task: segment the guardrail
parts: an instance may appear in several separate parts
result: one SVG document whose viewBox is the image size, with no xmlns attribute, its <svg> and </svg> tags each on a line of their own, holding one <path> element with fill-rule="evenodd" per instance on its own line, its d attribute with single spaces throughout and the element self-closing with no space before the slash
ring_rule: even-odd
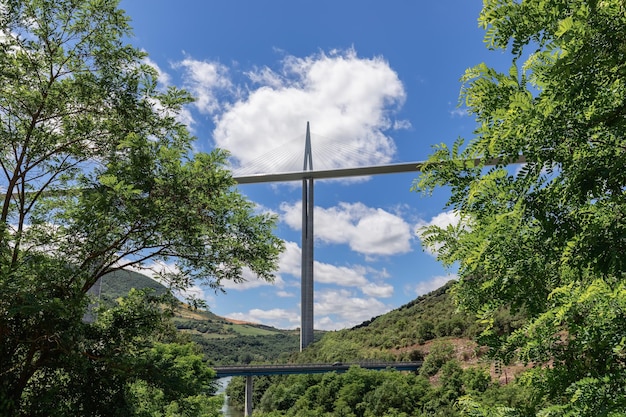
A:
<svg viewBox="0 0 626 417">
<path fill-rule="evenodd" d="M 260 365 L 213 366 L 213 368 L 216 372 L 216 377 L 220 378 L 228 376 L 252 376 L 290 374 L 307 374 L 331 372 L 344 372 L 353 366 L 357 366 L 366 369 L 380 370 L 387 369 L 405 370 L 409 371 L 419 369 L 422 365 L 423 361 L 409 362 L 350 362 L 349 363 L 337 362 L 330 364 L 282 364 Z"/>
</svg>

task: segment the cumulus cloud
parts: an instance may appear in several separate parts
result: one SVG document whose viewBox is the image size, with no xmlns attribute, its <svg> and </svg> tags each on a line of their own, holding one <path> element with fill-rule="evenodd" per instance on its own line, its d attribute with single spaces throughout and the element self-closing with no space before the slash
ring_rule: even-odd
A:
<svg viewBox="0 0 626 417">
<path fill-rule="evenodd" d="M 285 298 L 295 297 L 295 295 L 294 293 L 282 290 L 281 290 L 276 293 L 276 294 L 278 297 Z"/>
<path fill-rule="evenodd" d="M 394 291 L 394 287 L 392 285 L 383 283 L 378 284 L 370 283 L 365 286 L 361 288 L 363 293 L 369 296 L 380 298 L 387 298 L 392 296 Z"/>
<path fill-rule="evenodd" d="M 299 326 L 300 322 L 299 314 L 289 310 L 277 308 L 268 310 L 256 309 L 252 309 L 247 312 L 237 312 L 229 314 L 229 318 L 249 322 L 259 322 L 279 328 L 295 328 Z"/>
<path fill-rule="evenodd" d="M 353 251 L 367 255 L 392 255 L 410 252 L 412 235 L 411 226 L 400 217 L 379 208 L 368 207 L 361 203 L 350 203 L 340 202 L 338 206 L 329 208 L 315 207 L 315 237 L 323 242 L 335 244 L 348 244 Z M 280 208 L 283 214 L 282 219 L 293 229 L 297 230 L 301 229 L 301 202 L 291 204 L 283 203 Z"/>
<path fill-rule="evenodd" d="M 433 277 L 429 280 L 418 283 L 414 288 L 414 290 L 417 296 L 423 295 L 428 293 L 441 287 L 451 280 L 457 280 L 458 276 L 455 274 L 449 274 L 447 275 L 441 275 Z"/>
<path fill-rule="evenodd" d="M 460 221 L 460 217 L 458 213 L 452 210 L 440 213 L 433 217 L 428 221 L 422 220 L 417 223 L 416 228 L 416 232 L 418 237 L 422 240 L 422 234 L 425 228 L 431 226 L 437 226 L 444 229 L 450 225 L 457 225 Z M 431 255 L 436 256 L 438 251 L 441 247 L 440 245 L 430 246 L 423 245 L 425 251 Z"/>
<path fill-rule="evenodd" d="M 167 89 L 172 83 L 171 75 L 165 71 L 154 61 L 148 57 L 143 58 L 144 63 L 154 68 L 157 73 L 158 87 L 163 90 Z M 188 127 L 189 130 L 193 132 L 193 125 L 195 125 L 195 121 L 191 112 L 188 107 L 183 107 L 173 114 L 177 121 Z M 152 103 L 158 111 L 164 112 L 164 107 L 158 102 L 152 99 Z M 172 115 L 171 113 L 167 115 Z"/>
<path fill-rule="evenodd" d="M 331 329 L 335 329 L 353 326 L 371 318 L 389 311 L 391 308 L 373 297 L 365 298 L 357 297 L 347 290 L 341 290 L 337 291 L 323 291 L 316 293 L 314 307 L 315 315 L 320 317 L 316 323 L 320 328 Z"/>
<path fill-rule="evenodd" d="M 242 270 L 242 275 L 243 281 L 239 282 L 230 281 L 226 280 L 221 282 L 224 289 L 229 290 L 245 290 L 258 287 L 265 286 L 274 285 L 280 288 L 284 287 L 284 282 L 280 275 L 276 275 L 274 281 L 268 281 L 261 279 L 253 272 L 249 268 L 245 267 Z"/>
<path fill-rule="evenodd" d="M 338 266 L 317 261 L 314 261 L 314 276 L 315 282 L 333 284 L 344 286 L 360 287 L 365 286 L 370 283 L 366 277 L 368 270 L 361 266 Z M 286 242 L 285 250 L 279 260 L 279 273 L 284 274 L 288 274 L 299 278 L 301 274 L 301 249 L 295 242 Z"/>
<path fill-rule="evenodd" d="M 220 92 L 224 91 L 229 91 L 233 86 L 229 76 L 229 71 L 227 67 L 219 63 L 194 59 L 190 57 L 172 65 L 176 69 L 182 69 L 184 82 L 183 86 L 193 94 L 196 99 L 194 105 L 202 114 L 213 114 L 222 108 L 219 99 Z"/>
<path fill-rule="evenodd" d="M 334 330 L 353 326 L 391 309 L 378 299 L 392 297 L 394 290 L 393 286 L 379 280 L 389 276 L 386 270 L 381 271 L 359 265 L 340 266 L 314 261 L 314 278 L 316 283 L 337 285 L 339 289 L 326 288 L 315 292 L 314 309 L 316 319 L 315 324 L 316 329 Z M 300 310 L 295 304 L 293 309 L 272 308 L 268 310 L 252 309 L 247 312 L 228 313 L 234 319 L 255 322 L 260 322 L 280 328 L 294 328 L 300 326 Z M 283 288 L 292 284 L 282 276 L 289 275 L 299 280 L 301 272 L 301 249 L 296 242 L 285 242 L 285 251 L 280 255 L 277 281 L 280 288 L 274 293 L 278 297 L 297 297 L 298 295 Z M 250 288 L 254 286 L 267 285 L 265 282 L 253 281 L 251 276 L 248 282 L 227 287 L 233 289 Z M 374 282 L 369 280 L 367 276 L 371 276 Z"/>
<path fill-rule="evenodd" d="M 209 93 L 220 78 L 226 76 L 224 70 L 205 62 L 206 70 L 198 71 L 188 58 L 180 64 L 188 69 L 188 84 L 194 93 L 204 93 L 207 97 L 198 108 L 213 115 L 216 125 L 213 135 L 217 145 L 230 151 L 239 166 L 255 165 L 258 172 L 272 172 L 301 170 L 305 126 L 307 121 L 311 122 L 314 169 L 327 169 L 378 164 L 390 162 L 395 152 L 395 144 L 384 132 L 392 128 L 408 128 L 408 121 L 393 121 L 393 113 L 405 101 L 405 90 L 396 73 L 382 57 L 362 58 L 353 50 L 317 54 L 302 58 L 291 56 L 285 57 L 277 71 L 266 67 L 254 69 L 246 73 L 253 86 L 221 112 Z M 297 159 L 283 158 L 286 166 L 280 164 L 281 154 L 271 160 L 265 157 L 270 151 L 280 152 L 284 155 L 299 155 Z M 203 80 L 193 74 L 207 73 Z M 221 87 L 225 87 L 229 81 L 224 77 Z"/>
<path fill-rule="evenodd" d="M 385 270 L 381 271 L 360 265 L 340 266 L 314 261 L 314 276 L 315 282 L 323 284 L 333 284 L 346 287 L 355 287 L 361 290 L 364 294 L 381 298 L 385 298 L 390 297 L 393 293 L 393 286 L 385 283 L 372 283 L 367 277 L 372 276 L 376 282 L 383 278 L 388 278 L 390 274 Z M 294 242 L 285 242 L 285 250 L 281 256 L 279 262 L 279 274 L 287 274 L 299 278 L 301 273 L 301 248 Z"/>
</svg>

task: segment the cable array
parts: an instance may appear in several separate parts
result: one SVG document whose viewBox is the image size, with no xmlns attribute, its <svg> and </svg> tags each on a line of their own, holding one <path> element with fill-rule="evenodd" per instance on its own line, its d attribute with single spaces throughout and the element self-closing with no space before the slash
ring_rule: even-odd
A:
<svg viewBox="0 0 626 417">
<path fill-rule="evenodd" d="M 351 139 L 347 140 L 332 138 L 311 132 L 313 163 L 314 170 L 328 170 L 342 168 L 348 168 L 389 163 L 394 149 L 390 141 L 384 140 Z M 302 172 L 303 168 L 304 156 L 304 139 L 301 135 L 285 142 L 241 166 L 233 170 L 233 176 L 243 176 L 270 173 Z"/>
</svg>

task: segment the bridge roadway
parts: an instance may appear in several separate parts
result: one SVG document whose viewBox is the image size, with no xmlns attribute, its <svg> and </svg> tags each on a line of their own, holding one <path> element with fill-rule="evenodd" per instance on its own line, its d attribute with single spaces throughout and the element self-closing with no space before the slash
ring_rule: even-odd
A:
<svg viewBox="0 0 626 417">
<path fill-rule="evenodd" d="M 212 367 L 216 373 L 216 377 L 219 378 L 230 376 L 251 376 L 274 375 L 305 374 L 310 374 L 332 372 L 345 372 L 352 366 L 358 366 L 365 369 L 377 370 L 394 369 L 404 371 L 413 371 L 418 369 L 422 366 L 422 361 L 414 362 L 363 362 L 324 364 L 288 364 L 266 365 L 225 366 L 216 366 Z"/>
<path fill-rule="evenodd" d="M 310 374 L 332 372 L 336 372 L 340 373 L 345 372 L 352 366 L 358 366 L 365 369 L 378 370 L 393 369 L 403 371 L 414 371 L 418 369 L 422 366 L 423 361 L 417 361 L 413 362 L 358 362 L 346 363 L 336 362 L 332 364 L 288 364 L 266 365 L 226 366 L 213 366 L 217 378 L 233 376 L 246 376 L 245 391 L 245 403 L 244 416 L 252 416 L 252 404 L 253 376 L 272 375 L 305 374 Z"/>
</svg>

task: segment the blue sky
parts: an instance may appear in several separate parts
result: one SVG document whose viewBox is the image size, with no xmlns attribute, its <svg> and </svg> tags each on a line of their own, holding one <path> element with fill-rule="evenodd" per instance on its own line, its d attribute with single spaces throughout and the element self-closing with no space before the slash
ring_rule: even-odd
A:
<svg viewBox="0 0 626 417">
<path fill-rule="evenodd" d="M 467 68 L 482 62 L 505 69 L 510 56 L 486 50 L 477 20 L 481 5 L 480 1 L 442 0 L 436 2 L 347 0 L 286 1 L 218 1 L 122 0 L 121 6 L 131 16 L 134 35 L 130 42 L 150 53 L 148 62 L 159 69 L 161 86 L 174 85 L 189 89 L 198 99 L 180 115 L 197 138 L 196 150 L 206 152 L 217 146 L 230 150 L 234 169 L 257 166 L 275 149 L 289 150 L 302 165 L 306 122 L 311 122 L 313 164 L 315 169 L 425 160 L 435 143 L 452 143 L 459 135 L 470 139 L 475 120 L 461 107 L 457 107 L 461 77 Z M 445 189 L 428 198 L 409 191 L 417 173 L 384 175 L 347 181 L 317 181 L 315 191 L 315 328 L 331 330 L 348 327 L 398 307 L 455 277 L 455 270 L 445 270 L 428 251 L 423 250 L 415 230 L 424 224 L 454 222 L 454 214 L 444 211 Z M 227 294 L 216 294 L 208 288 L 194 288 L 216 314 L 286 328 L 299 327 L 300 295 L 300 184 L 250 184 L 238 188 L 262 209 L 279 215 L 277 233 L 287 244 L 272 286 L 246 274 L 247 283 L 227 286 Z M 283 170 L 270 163 L 265 170 Z"/>
</svg>

